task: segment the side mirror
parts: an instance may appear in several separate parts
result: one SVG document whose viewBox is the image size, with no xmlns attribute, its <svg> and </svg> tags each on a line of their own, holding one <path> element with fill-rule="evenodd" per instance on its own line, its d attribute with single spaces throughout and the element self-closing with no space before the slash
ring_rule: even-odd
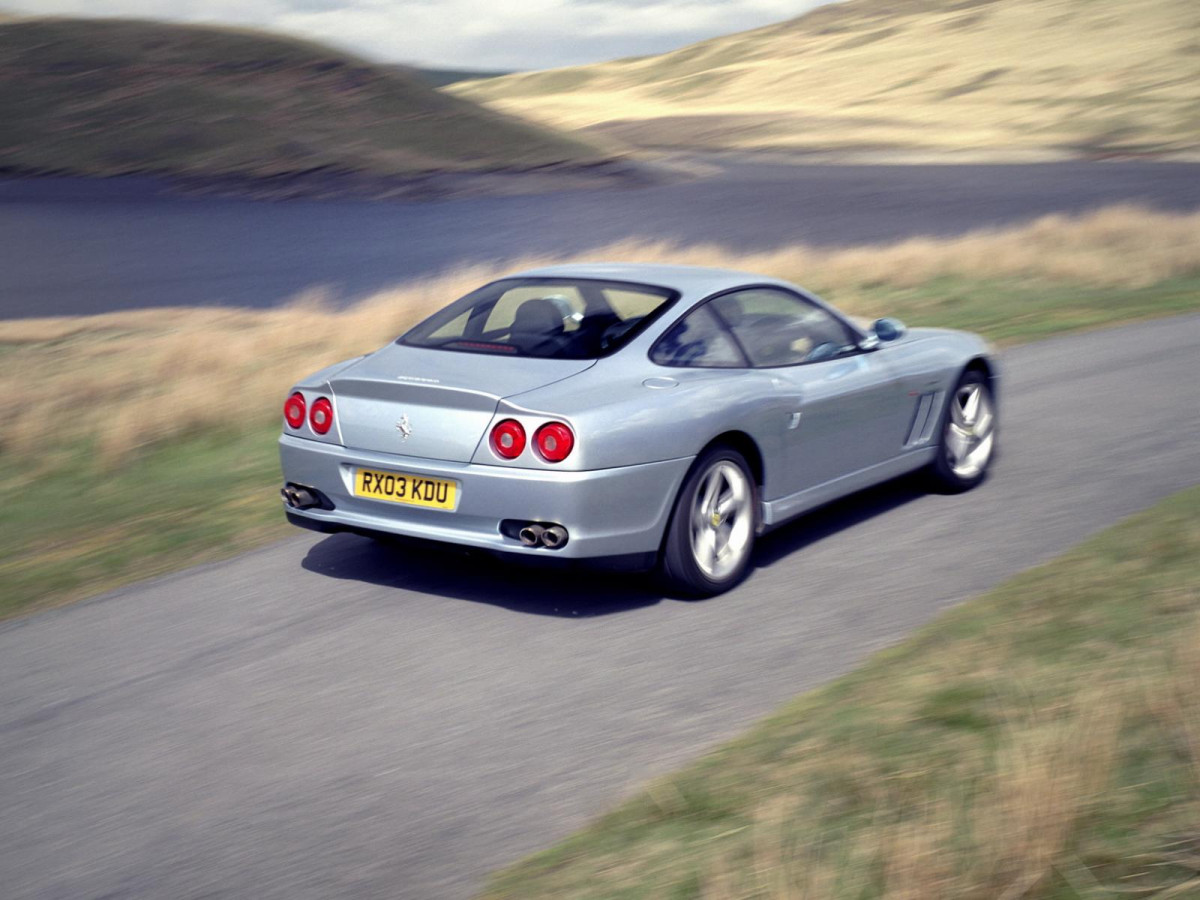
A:
<svg viewBox="0 0 1200 900">
<path fill-rule="evenodd" d="M 873 323 L 870 333 L 882 343 L 892 342 L 901 338 L 907 333 L 907 328 L 900 320 L 890 317 L 883 317 Z"/>
</svg>

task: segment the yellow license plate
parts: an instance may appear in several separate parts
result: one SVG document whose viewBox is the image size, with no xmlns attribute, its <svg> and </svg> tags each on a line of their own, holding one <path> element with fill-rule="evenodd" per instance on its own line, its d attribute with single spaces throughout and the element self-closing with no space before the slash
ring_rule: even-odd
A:
<svg viewBox="0 0 1200 900">
<path fill-rule="evenodd" d="M 383 472 L 366 469 L 357 469 L 355 475 L 355 495 L 375 499 L 422 507 L 452 510 L 456 504 L 456 482 L 398 472 Z"/>
</svg>

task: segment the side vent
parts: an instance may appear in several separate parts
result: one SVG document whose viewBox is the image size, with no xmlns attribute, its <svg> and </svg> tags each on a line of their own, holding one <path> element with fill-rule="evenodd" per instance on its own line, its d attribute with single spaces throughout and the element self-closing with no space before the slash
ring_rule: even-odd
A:
<svg viewBox="0 0 1200 900">
<path fill-rule="evenodd" d="M 937 426 L 944 392 L 940 391 L 923 393 L 918 399 L 912 423 L 905 443 L 905 447 L 914 447 L 926 444 L 930 441 Z"/>
</svg>

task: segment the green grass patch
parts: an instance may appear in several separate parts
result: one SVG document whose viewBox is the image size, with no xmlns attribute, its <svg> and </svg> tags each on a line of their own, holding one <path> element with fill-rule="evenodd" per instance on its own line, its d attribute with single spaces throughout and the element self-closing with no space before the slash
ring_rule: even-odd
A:
<svg viewBox="0 0 1200 900">
<path fill-rule="evenodd" d="M 0 617 L 81 598 L 140 579 L 173 571 L 193 564 L 223 558 L 289 534 L 278 500 L 279 468 L 274 428 L 177 441 L 154 450 L 127 466 L 114 470 L 102 466 L 83 449 L 60 453 L 43 469 L 37 460 L 5 465 L 0 490 L 6 499 L 0 508 Z"/>
<path fill-rule="evenodd" d="M 877 654 L 857 671 L 789 703 L 743 736 L 670 776 L 659 779 L 601 819 L 557 845 L 498 874 L 485 894 L 488 898 L 911 897 L 1016 897 L 1197 896 L 1200 883 L 1166 894 L 1200 875 L 1200 789 L 1200 488 L 1192 488 L 1093 538 L 1073 551 L 949 612 L 901 645 Z"/>
</svg>

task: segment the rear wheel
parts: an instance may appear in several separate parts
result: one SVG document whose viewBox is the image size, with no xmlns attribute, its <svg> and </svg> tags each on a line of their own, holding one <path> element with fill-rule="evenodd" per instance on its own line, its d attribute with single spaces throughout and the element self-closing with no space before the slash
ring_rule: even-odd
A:
<svg viewBox="0 0 1200 900">
<path fill-rule="evenodd" d="M 993 396 L 986 376 L 980 371 L 972 369 L 962 375 L 943 414 L 941 437 L 938 454 L 930 469 L 936 486 L 948 492 L 960 492 L 972 488 L 983 480 L 994 454 L 997 422 Z"/>
<path fill-rule="evenodd" d="M 693 596 L 709 596 L 729 590 L 744 578 L 749 566 L 758 524 L 757 487 L 743 456 L 729 447 L 715 447 L 703 454 L 689 473 L 677 497 L 662 556 L 662 573 L 672 587 Z"/>
</svg>

